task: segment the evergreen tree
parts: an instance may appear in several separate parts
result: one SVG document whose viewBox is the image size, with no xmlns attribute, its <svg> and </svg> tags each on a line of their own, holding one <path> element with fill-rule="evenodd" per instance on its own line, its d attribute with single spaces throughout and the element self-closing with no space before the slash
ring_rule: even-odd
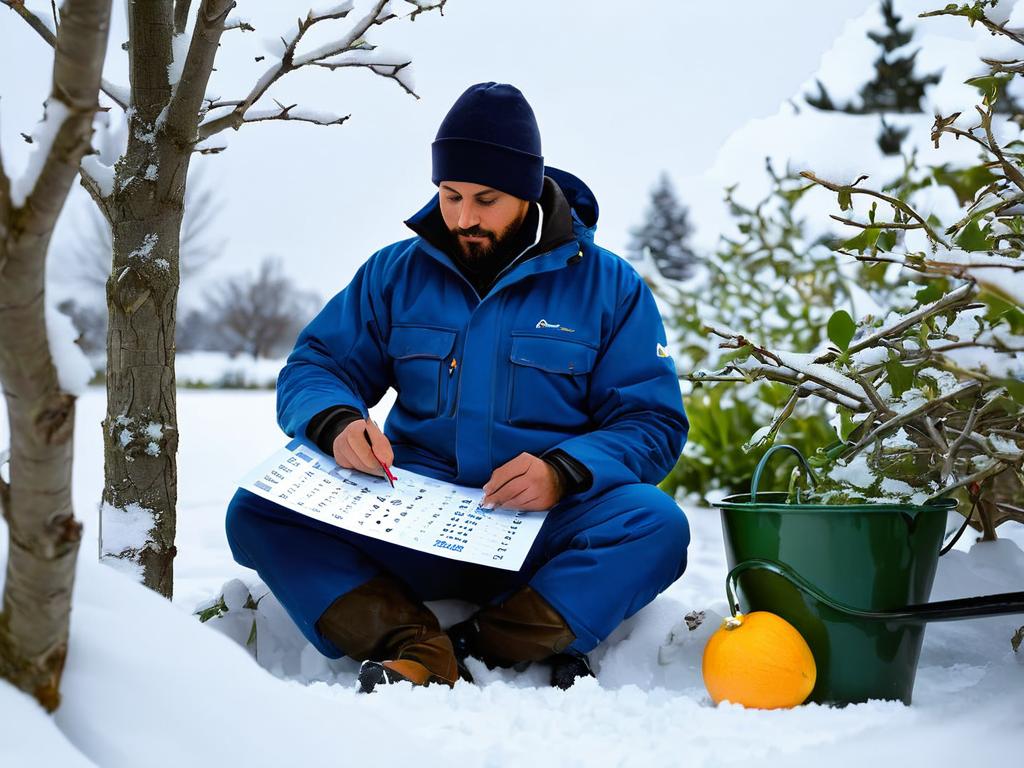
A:
<svg viewBox="0 0 1024 768">
<path fill-rule="evenodd" d="M 825 85 L 817 80 L 818 93 L 804 95 L 808 104 L 822 111 L 843 111 L 856 114 L 916 113 L 921 111 L 921 102 L 927 86 L 937 84 L 940 79 L 940 72 L 919 76 L 915 72 L 915 64 L 918 51 L 898 54 L 913 38 L 913 28 L 900 29 L 902 17 L 896 14 L 893 0 L 881 0 L 881 9 L 885 22 L 885 30 L 867 33 L 869 37 L 882 49 L 874 64 L 875 78 L 860 88 L 860 104 L 837 105 L 829 94 Z M 885 154 L 898 154 L 905 133 L 886 124 L 883 117 L 881 133 L 877 142 Z"/>
<path fill-rule="evenodd" d="M 665 279 L 684 280 L 690 276 L 696 257 L 692 249 L 686 242 L 693 230 L 688 220 L 688 209 L 680 203 L 668 175 L 663 171 L 651 193 L 651 199 L 642 225 L 630 231 L 631 238 L 627 248 L 629 259 L 644 259 L 646 249 L 658 271 Z"/>
</svg>

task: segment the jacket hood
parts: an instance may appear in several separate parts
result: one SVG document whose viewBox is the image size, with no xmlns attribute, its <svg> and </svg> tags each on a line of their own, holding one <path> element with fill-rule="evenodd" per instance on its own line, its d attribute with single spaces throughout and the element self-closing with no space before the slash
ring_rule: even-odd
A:
<svg viewBox="0 0 1024 768">
<path fill-rule="evenodd" d="M 578 224 L 582 234 L 592 241 L 599 215 L 599 205 L 593 192 L 580 178 L 566 171 L 550 166 L 545 166 L 544 173 L 558 185 L 571 209 L 574 225 Z"/>
</svg>

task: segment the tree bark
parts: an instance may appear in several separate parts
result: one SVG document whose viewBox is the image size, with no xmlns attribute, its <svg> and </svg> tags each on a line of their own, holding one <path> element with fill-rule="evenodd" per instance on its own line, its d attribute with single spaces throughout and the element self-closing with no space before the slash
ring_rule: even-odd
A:
<svg viewBox="0 0 1024 768">
<path fill-rule="evenodd" d="M 0 166 L 0 377 L 7 406 L 11 437 L 9 484 L 0 479 L 0 501 L 9 529 L 9 549 L 0 626 L 0 674 L 52 711 L 60 704 L 59 685 L 67 652 L 72 586 L 82 528 L 72 514 L 71 479 L 75 398 L 61 389 L 46 333 L 44 288 L 45 258 L 54 226 L 78 171 L 78 165 L 89 148 L 109 28 L 110 0 L 65 0 L 57 38 L 48 115 L 52 120 L 62 106 L 66 113 L 39 173 L 22 206 L 10 196 L 10 186 Z"/>
<path fill-rule="evenodd" d="M 202 102 L 227 15 L 235 4 L 233 0 L 203 0 L 179 84 L 168 82 L 172 35 L 183 26 L 188 3 L 165 0 L 136 0 L 129 5 L 129 47 L 133 107 L 125 156 L 117 164 L 113 194 L 104 201 L 113 236 L 112 270 L 107 285 L 108 316 L 107 409 L 103 427 L 105 476 L 101 517 L 101 558 L 130 572 L 144 584 L 170 599 L 173 593 L 173 559 L 175 555 L 178 426 L 176 413 L 175 352 L 176 303 L 179 286 L 180 235 L 189 162 L 195 146 Z M 134 539 L 119 532 L 134 532 Z"/>
</svg>

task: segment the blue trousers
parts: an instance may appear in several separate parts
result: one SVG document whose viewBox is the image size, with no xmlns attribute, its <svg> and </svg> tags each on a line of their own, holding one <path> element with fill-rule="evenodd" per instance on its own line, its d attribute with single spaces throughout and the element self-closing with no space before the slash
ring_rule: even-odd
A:
<svg viewBox="0 0 1024 768">
<path fill-rule="evenodd" d="M 226 518 L 227 539 L 236 562 L 256 570 L 310 642 L 328 657 L 337 658 L 343 653 L 316 629 L 317 620 L 337 598 L 378 575 L 390 574 L 406 583 L 421 600 L 456 598 L 482 604 L 500 601 L 528 583 L 560 613 L 577 637 L 568 650 L 587 653 L 607 637 L 620 623 L 646 605 L 684 573 L 690 533 L 686 517 L 672 499 L 654 485 L 632 484 L 614 488 L 583 503 L 561 502 L 551 510 L 520 571 L 514 572 L 452 560 L 352 533 L 298 514 L 239 488 L 229 505 Z"/>
</svg>

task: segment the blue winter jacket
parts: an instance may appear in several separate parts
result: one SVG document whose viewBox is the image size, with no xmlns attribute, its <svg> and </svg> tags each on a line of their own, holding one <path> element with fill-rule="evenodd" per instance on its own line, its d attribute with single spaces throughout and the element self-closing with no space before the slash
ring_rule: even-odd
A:
<svg viewBox="0 0 1024 768">
<path fill-rule="evenodd" d="M 277 382 L 278 423 L 289 436 L 304 436 L 313 416 L 337 405 L 354 407 L 364 415 L 393 386 L 398 397 L 382 429 L 394 448 L 395 464 L 437 478 L 474 487 L 484 484 L 495 469 L 524 451 L 538 456 L 557 447 L 586 467 L 594 479 L 587 489 L 562 499 L 582 501 L 625 483 L 659 483 L 676 464 L 689 431 L 673 359 L 665 351 L 665 330 L 650 290 L 629 263 L 593 243 L 599 207 L 590 189 L 574 175 L 546 167 L 546 181 L 567 210 L 565 241 L 509 265 L 482 299 L 445 251 L 421 236 L 394 243 L 373 254 L 350 281 L 303 330 Z M 437 195 L 406 223 L 416 231 L 429 217 L 439 217 Z"/>
</svg>

